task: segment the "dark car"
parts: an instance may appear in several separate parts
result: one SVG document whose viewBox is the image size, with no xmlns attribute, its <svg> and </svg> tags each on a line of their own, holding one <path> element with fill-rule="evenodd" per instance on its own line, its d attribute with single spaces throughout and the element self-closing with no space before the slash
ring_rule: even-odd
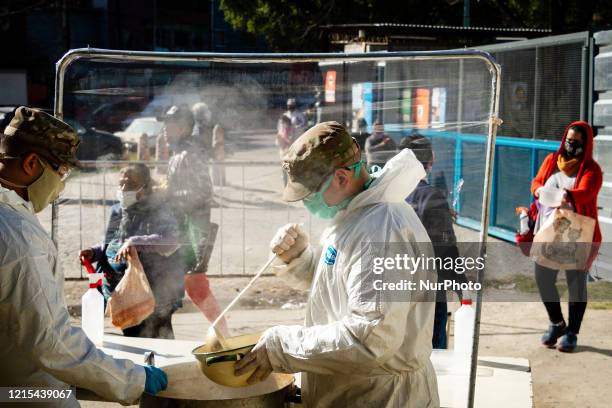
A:
<svg viewBox="0 0 612 408">
<path fill-rule="evenodd" d="M 90 127 L 111 132 L 120 131 L 124 129 L 124 123 L 132 117 L 139 115 L 144 106 L 144 102 L 139 99 L 134 100 L 123 100 L 116 102 L 102 104 L 92 111 L 87 120 L 82 121 Z"/>
<path fill-rule="evenodd" d="M 82 140 L 77 152 L 77 158 L 82 161 L 95 160 L 118 160 L 122 159 L 124 151 L 123 143 L 120 138 L 108 132 L 95 129 L 91 127 L 84 127 L 79 123 L 72 120 L 66 120 L 77 132 Z"/>
</svg>

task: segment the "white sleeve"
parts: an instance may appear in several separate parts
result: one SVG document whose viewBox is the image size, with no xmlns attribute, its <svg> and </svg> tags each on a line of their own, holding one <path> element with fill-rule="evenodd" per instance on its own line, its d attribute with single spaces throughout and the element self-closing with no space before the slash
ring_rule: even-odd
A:
<svg viewBox="0 0 612 408">
<path fill-rule="evenodd" d="M 326 375 L 337 374 L 359 374 L 370 375 L 372 368 L 380 366 L 390 359 L 399 349 L 404 341 L 408 316 L 412 308 L 408 302 L 387 301 L 370 285 L 362 285 L 363 280 L 374 278 L 371 266 L 373 255 L 365 246 L 359 245 L 352 253 L 350 260 L 341 272 L 345 279 L 348 301 L 348 313 L 343 319 L 326 324 L 308 327 L 300 326 L 278 326 L 267 330 L 263 336 L 270 360 L 276 371 L 293 373 L 303 371 Z M 390 242 L 400 242 L 401 250 L 410 255 L 415 254 L 407 238 L 398 231 L 392 232 Z M 362 262 L 367 263 L 362 272 Z"/>
<path fill-rule="evenodd" d="M 48 255 L 44 252 L 31 254 L 31 251 L 8 263 L 4 258 L 0 270 L 2 274 L 10 274 L 10 278 L 3 276 L 3 282 L 12 286 L 9 304 L 12 310 L 9 322 L 3 322 L 11 327 L 9 336 L 16 346 L 43 370 L 66 383 L 88 389 L 109 400 L 128 404 L 137 401 L 144 389 L 145 377 L 144 368 L 128 360 L 117 360 L 97 349 L 80 328 L 71 326 L 69 316 L 62 293 L 51 273 Z"/>
</svg>

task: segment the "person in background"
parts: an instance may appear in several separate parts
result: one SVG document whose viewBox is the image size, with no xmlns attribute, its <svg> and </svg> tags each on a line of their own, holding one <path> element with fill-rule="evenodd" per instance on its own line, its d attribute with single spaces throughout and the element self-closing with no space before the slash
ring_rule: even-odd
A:
<svg viewBox="0 0 612 408">
<path fill-rule="evenodd" d="M 385 134 L 384 126 L 378 119 L 373 126 L 373 134 L 366 138 L 365 149 L 367 164 L 371 170 L 374 165 L 381 169 L 383 168 L 387 160 L 395 155 L 397 151 L 396 145 L 392 138 Z"/>
<path fill-rule="evenodd" d="M 209 172 L 208 160 L 200 139 L 193 137 L 194 117 L 188 106 L 175 106 L 169 108 L 162 117 L 164 124 L 163 131 L 172 155 L 169 160 L 166 190 L 167 198 L 174 210 L 174 214 L 179 225 L 181 252 L 186 271 L 185 278 L 185 291 L 194 304 L 199 308 L 208 320 L 212 322 L 219 316 L 221 309 L 212 291 L 206 274 L 216 235 L 217 225 L 211 222 L 211 208 L 214 203 L 212 183 Z M 224 319 L 218 326 L 224 335 L 228 332 Z"/>
<path fill-rule="evenodd" d="M 212 173 L 212 178 L 215 185 L 224 186 L 226 183 L 226 169 L 223 163 L 225 159 L 225 130 L 220 124 L 216 124 L 213 129 L 212 147 L 213 157 L 214 161 L 219 164 L 213 166 Z"/>
<path fill-rule="evenodd" d="M 295 98 L 288 98 L 286 105 L 287 111 L 282 114 L 290 119 L 293 131 L 292 138 L 292 142 L 303 131 L 307 124 L 306 116 L 302 112 L 297 109 L 297 104 Z"/>
<path fill-rule="evenodd" d="M 307 124 L 306 116 L 297 109 L 297 104 L 295 98 L 288 98 L 286 103 L 287 109 L 281 116 L 278 121 L 277 126 L 276 144 L 279 148 L 279 153 L 282 160 L 289 147 L 302 131 L 303 131 Z M 283 170 L 282 176 L 283 178 L 283 185 L 287 185 L 287 176 Z"/>
<path fill-rule="evenodd" d="M 192 106 L 192 112 L 195 123 L 193 129 L 193 136 L 195 140 L 199 138 L 202 143 L 203 151 L 207 158 L 211 159 L 215 162 L 222 163 L 225 159 L 225 130 L 219 123 L 213 124 L 212 115 L 207 105 L 203 102 L 198 102 Z M 225 167 L 221 164 L 218 165 L 213 162 L 211 175 L 214 185 L 225 186 Z"/>
<path fill-rule="evenodd" d="M 406 198 L 406 202 L 412 206 L 425 228 L 433 244 L 434 254 L 438 259 L 455 258 L 459 257 L 456 238 L 453 227 L 453 215 L 444 192 L 428 183 L 427 177 L 431 172 L 434 162 L 434 155 L 430 141 L 422 135 L 416 134 L 402 139 L 399 145 L 400 151 L 404 149 L 410 149 L 422 164 L 427 174 L 419 183 L 414 191 Z M 432 343 L 433 348 L 440 349 L 448 349 L 448 340 L 446 331 L 448 312 L 446 291 L 438 290 L 436 296 L 436 302 Z M 456 274 L 453 269 L 438 269 L 438 283 L 447 280 L 453 280 L 461 283 L 466 282 L 465 274 Z"/>
<path fill-rule="evenodd" d="M 124 336 L 173 339 L 174 335 L 171 320 L 173 313 L 181 307 L 184 294 L 183 279 L 184 271 L 180 257 L 177 252 L 179 233 L 176 219 L 164 201 L 153 194 L 153 181 L 148 168 L 142 164 L 135 164 L 122 169 L 120 173 L 118 192 L 119 203 L 112 207 L 104 243 L 82 250 L 79 255 L 97 263 L 97 270 L 104 274 L 103 294 L 107 302 L 127 269 L 127 256 L 131 247 L 136 250 L 154 295 L 156 303 L 153 313 L 138 325 L 123 329 Z"/>
<path fill-rule="evenodd" d="M 366 120 L 363 118 L 359 118 L 357 121 L 357 132 L 351 136 L 356 139 L 361 151 L 365 151 L 365 144 L 368 137 L 370 136 L 367 130 L 368 125 Z"/>
<path fill-rule="evenodd" d="M 527 83 L 517 83 L 514 84 L 510 93 L 510 99 L 507 103 L 509 107 L 508 112 L 508 116 L 506 121 L 509 135 L 515 137 L 526 137 L 532 130 L 531 109 L 529 105 L 529 98 L 527 92 Z"/>
<path fill-rule="evenodd" d="M 572 123 L 566 128 L 558 151 L 547 155 L 531 185 L 531 191 L 535 198 L 539 198 L 540 189 L 544 187 L 566 190 L 563 206 L 572 208 L 576 213 L 593 218 L 595 222 L 592 251 L 584 271 L 572 270 L 565 271 L 569 292 L 569 320 L 566 324 L 561 308 L 559 295 L 556 285 L 558 270 L 553 270 L 535 263 L 535 276 L 541 298 L 547 311 L 550 323 L 548 331 L 541 337 L 542 344 L 552 348 L 556 346 L 559 351 L 570 352 L 576 348 L 577 340 L 587 303 L 587 273 L 598 252 L 602 237 L 598 222 L 597 197 L 602 185 L 603 174 L 600 167 L 593 159 L 593 130 L 589 124 L 582 121 Z M 554 210 L 540 205 L 534 229 L 535 235 L 552 214 Z"/>
<path fill-rule="evenodd" d="M 271 243 L 271 249 L 278 257 L 274 266 L 278 276 L 301 288 L 311 288 L 304 325 L 274 326 L 264 332 L 256 346 L 235 365 L 238 375 L 255 369 L 248 382 L 261 381 L 273 371 L 289 373 L 302 372 L 302 388 L 305 407 L 439 407 L 435 370 L 430 362 L 435 293 L 428 291 L 413 291 L 405 302 L 392 299 L 373 285 L 365 284 L 377 278 L 371 267 L 380 254 L 391 258 L 397 254 L 433 256 L 433 250 L 425 229 L 412 209 L 404 200 L 425 174 L 423 167 L 409 151 L 400 152 L 373 180 L 362 164 L 359 147 L 346 128 L 336 122 L 323 122 L 312 127 L 293 143 L 282 162 L 291 179 L 283 191 L 283 200 L 290 202 L 301 201 L 311 214 L 331 222 L 318 241 L 324 246 L 309 245 L 307 235 L 298 224 L 289 224 L 280 228 Z M 400 276 L 413 281 L 428 281 L 434 271 L 418 268 Z"/>
<path fill-rule="evenodd" d="M 291 123 L 291 119 L 287 115 L 282 115 L 279 120 L 277 128 L 276 140 L 276 144 L 279 148 L 279 152 L 280 158 L 283 158 L 292 142 L 293 135 L 293 131 Z M 283 182 L 283 186 L 287 185 L 287 180 L 288 180 L 286 172 L 282 171 Z"/>
<path fill-rule="evenodd" d="M 194 121 L 193 131 L 193 135 L 195 139 L 199 138 L 204 152 L 208 157 L 212 157 L 212 151 L 213 135 L 211 118 L 212 120 L 212 115 L 207 105 L 203 102 L 198 102 L 193 105 L 191 109 Z"/>
<path fill-rule="evenodd" d="M 78 134 L 64 122 L 40 110 L 19 106 L 0 136 L 0 323 L 0 387 L 44 387 L 65 390 L 69 385 L 89 389 L 107 400 L 129 405 L 138 400 L 143 392 L 154 394 L 166 388 L 168 379 L 162 369 L 137 365 L 128 360 L 114 359 L 96 347 L 79 327 L 72 327 L 64 296 L 64 275 L 58 265 L 58 255 L 56 247 L 36 216 L 63 192 L 65 181 L 73 167 L 78 166 L 76 152 L 80 142 Z M 68 400 L 48 402 L 44 406 L 80 406 L 73 393 Z"/>
</svg>

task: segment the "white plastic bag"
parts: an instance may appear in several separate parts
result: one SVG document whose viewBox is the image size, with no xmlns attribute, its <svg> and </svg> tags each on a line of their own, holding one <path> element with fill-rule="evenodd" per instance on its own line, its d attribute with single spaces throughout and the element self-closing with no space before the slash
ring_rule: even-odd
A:
<svg viewBox="0 0 612 408">
<path fill-rule="evenodd" d="M 152 313 L 155 307 L 155 299 L 147 279 L 142 265 L 135 249 L 131 248 L 128 258 L 128 267 L 125 274 L 113 292 L 108 304 L 108 307 L 112 322 L 115 327 L 122 329 L 138 325 Z"/>
</svg>

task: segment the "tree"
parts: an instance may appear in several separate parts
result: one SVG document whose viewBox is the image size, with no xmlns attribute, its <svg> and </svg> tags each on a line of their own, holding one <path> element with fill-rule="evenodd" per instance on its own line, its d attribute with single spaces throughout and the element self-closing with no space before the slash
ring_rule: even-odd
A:
<svg viewBox="0 0 612 408">
<path fill-rule="evenodd" d="M 355 21 L 358 15 L 368 15 L 368 8 L 371 7 L 372 0 L 330 0 L 326 1 L 318 0 L 296 2 L 285 0 L 221 0 L 220 7 L 224 14 L 225 18 L 234 28 L 245 30 L 251 33 L 264 35 L 271 46 L 276 50 L 291 51 L 316 50 L 322 47 L 324 39 L 320 30 L 321 26 L 337 21 Z M 340 9 L 344 18 L 339 20 L 337 15 Z"/>
<path fill-rule="evenodd" d="M 220 7 L 226 19 L 234 28 L 265 36 L 270 46 L 277 51 L 325 51 L 326 43 L 323 27 L 327 25 L 357 23 L 402 23 L 461 26 L 462 22 L 463 0 L 346 0 L 307 0 L 300 1 L 280 0 L 221 0 Z M 604 21 L 612 19 L 612 8 L 608 6 L 608 0 L 551 0 L 546 2 L 538 0 L 472 0 L 471 19 L 473 26 L 489 27 L 536 28 L 552 28 L 553 34 L 586 30 L 590 26 L 595 14 Z"/>
</svg>

